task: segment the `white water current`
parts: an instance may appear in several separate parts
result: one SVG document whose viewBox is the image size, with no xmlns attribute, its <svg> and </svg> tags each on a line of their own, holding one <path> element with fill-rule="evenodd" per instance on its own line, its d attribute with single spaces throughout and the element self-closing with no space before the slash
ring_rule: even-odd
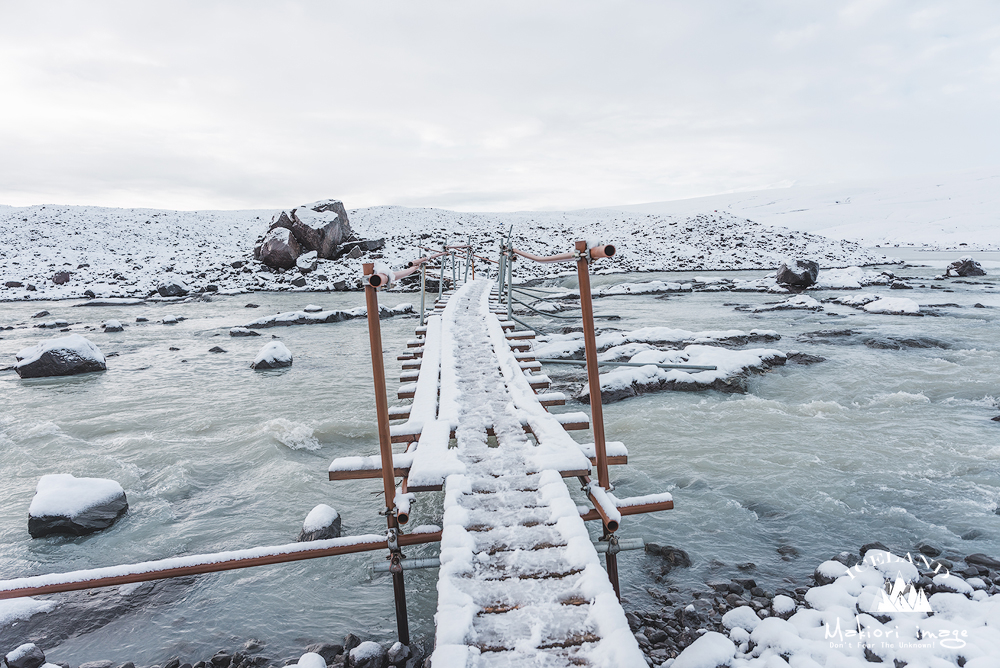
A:
<svg viewBox="0 0 1000 668">
<path fill-rule="evenodd" d="M 711 292 L 599 299 L 594 310 L 623 317 L 598 326 L 626 330 L 658 324 L 691 330 L 775 329 L 783 339 L 767 346 L 824 356 L 822 364 L 781 366 L 752 381 L 749 394 L 663 392 L 606 405 L 607 438 L 627 443 L 630 465 L 611 470 L 618 497 L 672 491 L 675 511 L 624 518 L 621 535 L 684 548 L 695 564 L 656 582 L 660 562 L 640 552 L 621 553 L 619 560 L 626 609 L 653 607 L 668 587 L 703 588 L 705 580 L 747 574 L 767 588 L 804 586 L 818 562 L 876 539 L 901 554 L 925 540 L 958 557 L 976 551 L 1000 557 L 1000 423 L 989 420 L 1000 413 L 1000 276 L 998 258 L 977 254 L 992 275 L 980 279 L 932 281 L 950 255 L 911 254 L 909 261 L 935 267 L 889 268 L 922 288 L 890 292 L 919 302 L 927 317 L 875 315 L 828 303 L 822 312 L 787 311 L 752 314 L 731 306 L 778 301 L 780 295 Z M 229 338 L 228 329 L 265 315 L 317 304 L 329 309 L 363 305 L 362 294 L 273 293 L 215 297 L 208 302 L 75 309 L 70 302 L 0 303 L 0 336 L 0 367 L 12 364 L 15 351 L 60 333 L 32 328 L 31 313 L 44 308 L 110 353 L 107 372 L 74 377 L 22 381 L 10 370 L 0 374 L 0 579 L 294 541 L 307 513 L 320 502 L 340 510 L 347 535 L 382 531 L 380 481 L 329 482 L 326 468 L 334 457 L 378 452 L 366 321 L 263 329 L 259 338 Z M 340 642 L 347 632 L 386 642 L 396 636 L 389 576 L 370 574 L 369 565 L 385 556 L 370 552 L 189 578 L 163 586 L 122 587 L 97 594 L 53 594 L 57 609 L 0 629 L 0 654 L 23 640 L 25 628 L 40 637 L 49 660 L 77 664 L 100 659 L 162 665 L 170 656 L 193 662 L 258 638 L 264 655 L 282 663 L 315 641 Z M 124 486 L 131 509 L 112 529 L 86 538 L 29 538 L 26 513 L 39 477 L 50 472 L 111 478 Z M 406 572 L 410 625 L 414 638 L 429 641 L 433 634 L 436 570 Z M 415 316 L 381 321 L 391 405 L 395 403 L 399 354 L 413 335 Z M 280 337 L 296 358 L 291 369 L 254 373 L 248 364 L 272 334 Z M 439 523 L 442 493 L 419 494 L 411 524 Z M 934 347 L 896 350 L 869 347 L 864 340 L 886 337 L 934 339 Z M 802 332 L 847 328 L 857 333 L 824 342 L 796 341 Z M 544 370 L 562 387 L 578 387 L 581 372 L 551 365 Z M 598 277 L 597 283 L 691 278 L 687 273 Z M 98 324 L 109 318 L 129 324 L 121 334 L 104 334 Z M 543 329 L 579 324 L 532 317 L 529 322 Z M 418 301 L 420 296 L 385 294 L 383 304 Z M 406 551 L 411 557 L 436 553 L 431 545 Z M 697 275 L 760 277 L 761 271 Z M 187 318 L 177 325 L 158 324 L 168 314 Z M 810 292 L 816 299 L 850 293 Z M 587 410 L 573 401 L 559 411 Z M 573 432 L 576 439 L 591 441 L 590 432 Z M 228 352 L 208 353 L 217 344 Z"/>
</svg>

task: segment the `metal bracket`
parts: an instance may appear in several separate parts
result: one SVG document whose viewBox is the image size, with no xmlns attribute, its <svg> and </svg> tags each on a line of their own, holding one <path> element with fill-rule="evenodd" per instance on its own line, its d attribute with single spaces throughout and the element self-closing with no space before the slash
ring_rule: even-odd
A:
<svg viewBox="0 0 1000 668">
<path fill-rule="evenodd" d="M 392 528 L 387 530 L 387 540 L 388 548 L 393 552 L 399 552 L 400 548 L 398 542 L 398 537 L 399 533 L 397 528 Z"/>
</svg>

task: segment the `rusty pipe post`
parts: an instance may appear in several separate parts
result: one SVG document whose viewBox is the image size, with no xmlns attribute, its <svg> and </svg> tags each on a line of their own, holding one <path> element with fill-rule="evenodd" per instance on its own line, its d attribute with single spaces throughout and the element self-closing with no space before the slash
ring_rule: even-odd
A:
<svg viewBox="0 0 1000 668">
<path fill-rule="evenodd" d="M 425 323 L 425 304 L 426 290 L 425 292 L 426 284 L 426 263 L 421 263 L 421 290 L 420 313 L 420 326 L 423 327 Z"/>
<path fill-rule="evenodd" d="M 599 486 L 606 490 L 610 489 L 603 418 L 602 402 L 597 355 L 596 339 L 589 271 L 589 253 L 586 241 L 577 241 L 575 247 L 578 253 L 577 268 L 584 334 L 586 367 L 590 394 L 591 419 L 595 442 Z"/>
<path fill-rule="evenodd" d="M 513 263 L 513 252 L 508 252 L 506 260 L 508 264 L 507 271 L 507 281 L 508 281 L 506 297 L 507 297 L 507 320 L 512 321 L 512 299 L 513 279 L 512 275 Z"/>
<path fill-rule="evenodd" d="M 605 531 L 605 536 L 601 539 L 609 541 L 609 549 L 605 554 L 606 568 L 609 578 L 619 602 L 621 598 L 617 562 L 617 558 L 618 544 L 617 537 L 612 534 Z"/>
<path fill-rule="evenodd" d="M 396 537 L 400 528 L 394 513 L 395 484 L 386 387 L 377 292 L 375 287 L 365 280 L 365 290 L 367 314 L 375 392 L 376 407 L 387 525 L 391 560 L 396 563 L 401 556 Z M 405 599 L 405 588 L 401 570 L 393 573 L 393 584 L 398 636 L 403 644 L 409 645 L 409 633 Z M 371 276 L 374 272 L 374 263 L 363 263 L 364 276 Z"/>
<path fill-rule="evenodd" d="M 441 264 L 440 272 L 439 287 L 438 301 L 441 301 L 443 297 L 443 289 L 445 273 L 445 256 L 447 252 L 444 246 L 442 246 L 443 251 L 442 252 L 440 260 Z"/>
</svg>

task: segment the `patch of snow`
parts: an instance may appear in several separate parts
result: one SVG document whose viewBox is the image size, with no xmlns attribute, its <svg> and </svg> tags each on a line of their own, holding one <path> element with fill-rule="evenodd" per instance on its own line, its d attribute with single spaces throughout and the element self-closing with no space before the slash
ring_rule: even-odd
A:
<svg viewBox="0 0 1000 668">
<path fill-rule="evenodd" d="M 868 303 L 863 306 L 864 311 L 871 313 L 892 314 L 902 314 L 911 315 L 920 313 L 920 307 L 914 300 L 907 298 L 892 298 L 884 297 L 872 302 Z"/>
<path fill-rule="evenodd" d="M 319 504 L 312 509 L 305 518 L 303 525 L 303 531 L 308 533 L 320 530 L 329 526 L 339 517 L 339 513 L 333 508 L 326 504 Z"/>
<path fill-rule="evenodd" d="M 51 474 L 40 477 L 35 494 L 29 507 L 29 517 L 60 516 L 75 517 L 89 508 L 102 504 L 123 495 L 124 491 L 120 484 L 113 480 L 97 478 L 77 478 L 70 474 Z"/>
</svg>

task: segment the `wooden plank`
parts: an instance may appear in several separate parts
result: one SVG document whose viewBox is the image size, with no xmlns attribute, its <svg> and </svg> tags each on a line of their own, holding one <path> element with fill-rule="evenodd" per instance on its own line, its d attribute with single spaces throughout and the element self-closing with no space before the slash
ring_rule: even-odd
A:
<svg viewBox="0 0 1000 668">
<path fill-rule="evenodd" d="M 380 479 L 382 476 L 382 468 L 373 469 L 345 470 L 332 471 L 328 472 L 329 480 L 333 481 L 338 480 Z M 394 468 L 394 477 L 407 477 L 410 469 L 408 468 Z"/>
</svg>

